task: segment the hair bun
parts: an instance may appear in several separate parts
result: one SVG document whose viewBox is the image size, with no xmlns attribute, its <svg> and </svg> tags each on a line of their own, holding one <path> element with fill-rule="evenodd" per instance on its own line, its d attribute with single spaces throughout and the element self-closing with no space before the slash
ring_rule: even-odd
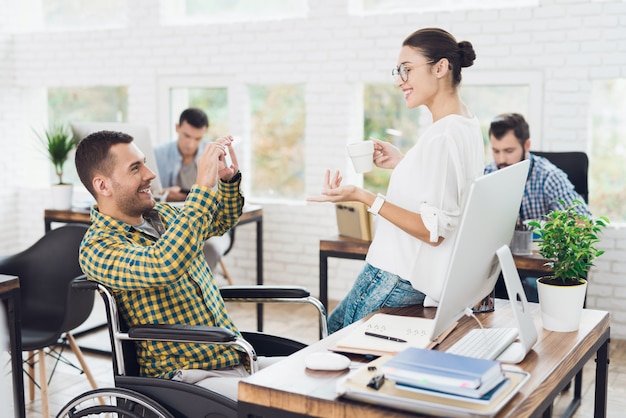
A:
<svg viewBox="0 0 626 418">
<path fill-rule="evenodd" d="M 468 67 L 472 66 L 476 58 L 476 54 L 474 50 L 473 45 L 468 41 L 462 41 L 458 43 L 460 55 L 460 59 L 461 67 Z"/>
</svg>

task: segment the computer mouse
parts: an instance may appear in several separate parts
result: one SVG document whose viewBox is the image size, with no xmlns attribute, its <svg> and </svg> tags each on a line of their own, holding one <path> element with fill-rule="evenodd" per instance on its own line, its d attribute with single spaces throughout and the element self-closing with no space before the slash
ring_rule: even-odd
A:
<svg viewBox="0 0 626 418">
<path fill-rule="evenodd" d="M 349 367 L 351 360 L 347 357 L 338 353 L 328 352 L 316 352 L 308 355 L 305 359 L 305 364 L 308 369 L 326 371 L 337 371 L 346 369 Z"/>
</svg>

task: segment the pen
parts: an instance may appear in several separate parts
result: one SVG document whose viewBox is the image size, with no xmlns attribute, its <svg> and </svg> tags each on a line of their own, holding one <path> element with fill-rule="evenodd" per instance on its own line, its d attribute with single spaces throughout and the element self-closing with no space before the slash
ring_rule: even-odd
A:
<svg viewBox="0 0 626 418">
<path fill-rule="evenodd" d="M 378 338 L 384 339 L 396 342 L 405 343 L 408 341 L 399 338 L 373 333 L 367 331 L 366 330 L 365 335 Z"/>
</svg>

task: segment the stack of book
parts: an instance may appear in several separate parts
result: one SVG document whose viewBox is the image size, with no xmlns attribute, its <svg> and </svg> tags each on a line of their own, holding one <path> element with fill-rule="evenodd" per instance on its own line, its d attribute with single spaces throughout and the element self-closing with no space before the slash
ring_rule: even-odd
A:
<svg viewBox="0 0 626 418">
<path fill-rule="evenodd" d="M 500 375 L 499 366 L 484 372 L 478 372 L 481 382 L 475 390 L 459 391 L 455 385 L 446 384 L 438 386 L 448 392 L 439 391 L 432 383 L 424 384 L 413 375 L 412 380 L 396 374 L 388 362 L 392 366 L 396 363 L 396 371 L 398 362 L 392 355 L 383 355 L 357 370 L 338 382 L 336 390 L 341 397 L 381 406 L 423 414 L 439 416 L 463 418 L 491 418 L 496 416 L 502 409 L 519 391 L 530 375 L 521 369 L 509 366 L 503 369 L 503 380 Z M 450 353 L 431 351 L 437 357 L 442 353 L 444 359 L 438 358 L 433 361 L 429 358 L 427 364 L 433 365 L 438 363 L 456 371 L 461 370 L 468 371 L 468 364 L 454 366 L 447 362 Z M 477 381 L 465 376 L 458 381 L 476 382 Z M 400 359 L 408 357 L 412 362 L 412 354 L 397 355 Z M 413 368 L 415 363 L 411 362 L 411 366 L 401 365 L 401 369 Z M 407 384 L 402 384 L 390 378 L 392 376 Z M 468 363 L 475 359 L 464 358 Z M 409 348 L 409 354 L 417 349 Z M 489 391 L 488 387 L 495 384 L 494 388 Z M 383 374 L 384 370 L 391 375 Z M 484 390 L 488 391 L 480 397 Z"/>
<path fill-rule="evenodd" d="M 450 399 L 461 399 L 472 402 L 488 403 L 495 396 L 506 388 L 508 381 L 499 362 L 491 360 L 472 358 L 439 351 L 410 347 L 396 355 L 383 364 L 382 368 L 385 378 L 394 381 L 399 388 L 428 394 Z"/>
</svg>

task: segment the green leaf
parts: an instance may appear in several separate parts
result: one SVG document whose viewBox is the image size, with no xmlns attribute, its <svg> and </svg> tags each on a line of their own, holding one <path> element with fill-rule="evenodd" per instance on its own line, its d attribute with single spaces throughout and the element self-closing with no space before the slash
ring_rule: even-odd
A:
<svg viewBox="0 0 626 418">
<path fill-rule="evenodd" d="M 69 154 L 76 145 L 71 129 L 67 125 L 60 123 L 56 123 L 48 130 L 44 130 L 44 136 L 34 130 L 46 153 L 48 158 L 52 163 L 59 181 L 59 184 L 63 184 L 62 175 L 63 177 L 63 167 L 68 158 Z"/>
</svg>

